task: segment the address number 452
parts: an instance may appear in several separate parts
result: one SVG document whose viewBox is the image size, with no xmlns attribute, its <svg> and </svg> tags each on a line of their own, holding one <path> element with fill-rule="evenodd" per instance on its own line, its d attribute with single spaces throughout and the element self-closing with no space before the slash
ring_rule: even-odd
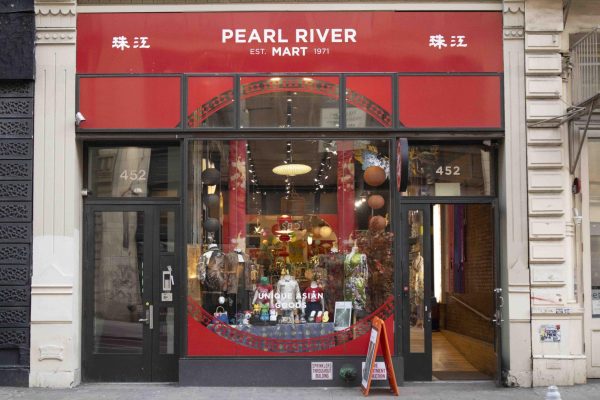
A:
<svg viewBox="0 0 600 400">
<path fill-rule="evenodd" d="M 141 170 L 137 170 L 133 169 L 135 170 L 123 170 L 120 175 L 119 174 L 120 179 L 132 181 L 143 181 L 147 180 L 147 174 L 146 170 L 140 169 Z"/>
<path fill-rule="evenodd" d="M 459 176 L 461 175 L 461 171 L 460 166 L 439 166 L 436 170 L 436 174 L 449 176 L 451 175 L 455 176 Z"/>
</svg>

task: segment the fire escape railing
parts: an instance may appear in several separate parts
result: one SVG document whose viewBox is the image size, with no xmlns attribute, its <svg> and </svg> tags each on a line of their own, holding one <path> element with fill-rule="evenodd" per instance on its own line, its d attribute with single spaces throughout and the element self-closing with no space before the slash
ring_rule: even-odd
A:
<svg viewBox="0 0 600 400">
<path fill-rule="evenodd" d="M 569 165 L 570 173 L 574 175 L 585 142 L 592 117 L 600 106 L 600 28 L 595 28 L 571 46 L 569 54 L 571 70 L 571 110 L 574 110 L 573 118 L 570 118 L 569 135 Z M 584 122 L 584 129 L 576 128 L 575 121 Z"/>
<path fill-rule="evenodd" d="M 600 30 L 596 28 L 584 36 L 573 45 L 570 50 L 570 62 L 572 67 L 571 74 L 571 86 L 572 104 L 576 106 L 580 105 L 600 93 Z"/>
</svg>

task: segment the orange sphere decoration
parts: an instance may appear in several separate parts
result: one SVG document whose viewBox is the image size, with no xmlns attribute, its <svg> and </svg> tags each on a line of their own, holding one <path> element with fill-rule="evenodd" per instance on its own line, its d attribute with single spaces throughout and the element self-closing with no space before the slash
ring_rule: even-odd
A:
<svg viewBox="0 0 600 400">
<path fill-rule="evenodd" d="M 378 209 L 382 208 L 385 204 L 385 202 L 384 198 L 380 195 L 374 194 L 376 195 L 372 195 L 368 198 L 367 203 L 372 209 Z"/>
<path fill-rule="evenodd" d="M 373 216 L 369 222 L 369 229 L 373 231 L 380 231 L 385 229 L 387 224 L 385 218 L 381 216 Z"/>
<path fill-rule="evenodd" d="M 384 169 L 378 166 L 370 166 L 365 170 L 364 175 L 364 180 L 368 185 L 373 186 L 378 186 L 385 182 L 386 176 Z"/>
</svg>

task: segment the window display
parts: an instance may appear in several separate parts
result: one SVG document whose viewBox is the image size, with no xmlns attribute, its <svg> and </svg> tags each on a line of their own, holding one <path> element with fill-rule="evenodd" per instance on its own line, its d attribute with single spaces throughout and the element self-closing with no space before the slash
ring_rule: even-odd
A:
<svg viewBox="0 0 600 400">
<path fill-rule="evenodd" d="M 392 322 L 393 306 L 393 234 L 388 230 L 391 216 L 389 140 L 255 140 L 201 141 L 190 141 L 188 161 L 188 212 L 190 223 L 188 228 L 188 355 L 265 355 L 314 353 L 331 354 L 363 354 L 371 319 L 376 316 Z"/>
</svg>

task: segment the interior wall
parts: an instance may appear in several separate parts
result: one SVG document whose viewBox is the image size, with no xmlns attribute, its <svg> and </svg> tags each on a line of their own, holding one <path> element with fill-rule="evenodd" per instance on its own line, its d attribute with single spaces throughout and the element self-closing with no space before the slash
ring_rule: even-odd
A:
<svg viewBox="0 0 600 400">
<path fill-rule="evenodd" d="M 464 257 L 463 261 L 464 275 L 464 292 L 458 293 L 454 291 L 454 285 L 449 284 L 446 295 L 445 320 L 442 326 L 451 331 L 490 343 L 494 343 L 494 330 L 490 322 L 482 318 L 457 301 L 459 300 L 487 316 L 491 317 L 494 311 L 493 297 L 494 279 L 494 239 L 493 214 L 491 206 L 486 204 L 465 205 L 464 232 Z M 454 271 L 450 257 L 455 253 L 451 248 L 444 252 L 445 256 L 443 263 L 446 276 L 443 281 L 453 283 Z M 443 218 L 444 232 L 448 232 L 452 223 L 450 218 Z M 447 216 L 453 212 L 445 205 L 446 212 L 442 215 Z M 442 243 L 453 245 L 451 241 L 447 240 Z M 456 220 L 455 227 L 460 222 Z M 451 236 L 446 233 L 445 237 Z"/>
</svg>

